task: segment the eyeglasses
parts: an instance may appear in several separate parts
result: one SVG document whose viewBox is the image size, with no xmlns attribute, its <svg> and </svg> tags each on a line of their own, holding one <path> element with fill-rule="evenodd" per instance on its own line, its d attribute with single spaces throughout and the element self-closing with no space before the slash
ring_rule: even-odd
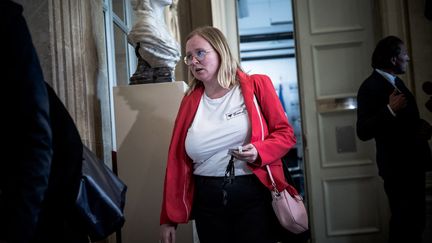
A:
<svg viewBox="0 0 432 243">
<path fill-rule="evenodd" d="M 193 61 L 194 56 L 198 62 L 200 62 L 204 60 L 206 56 L 210 51 L 204 50 L 198 50 L 193 54 L 189 54 L 185 56 L 183 60 L 186 65 L 191 65 Z"/>
</svg>

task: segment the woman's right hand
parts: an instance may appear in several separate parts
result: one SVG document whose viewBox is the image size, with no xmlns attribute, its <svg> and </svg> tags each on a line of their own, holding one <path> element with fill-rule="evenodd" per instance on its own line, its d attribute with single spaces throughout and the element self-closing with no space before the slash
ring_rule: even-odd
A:
<svg viewBox="0 0 432 243">
<path fill-rule="evenodd" d="M 176 229 L 174 225 L 170 224 L 162 224 L 160 227 L 160 233 L 161 243 L 175 243 L 175 233 Z"/>
</svg>

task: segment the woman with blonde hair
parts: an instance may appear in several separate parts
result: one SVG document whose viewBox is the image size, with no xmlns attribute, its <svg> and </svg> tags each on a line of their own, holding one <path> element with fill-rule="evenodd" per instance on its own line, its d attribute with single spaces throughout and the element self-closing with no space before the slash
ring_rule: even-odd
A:
<svg viewBox="0 0 432 243">
<path fill-rule="evenodd" d="M 176 119 L 169 151 L 166 172 L 161 217 L 161 240 L 165 243 L 175 242 L 175 229 L 178 223 L 185 223 L 194 218 L 201 243 L 214 242 L 277 242 L 280 226 L 272 209 L 270 189 L 272 188 L 265 166 L 269 165 L 279 190 L 287 189 L 295 194 L 295 189 L 286 183 L 280 159 L 295 145 L 295 137 L 270 79 L 264 75 L 248 75 L 242 71 L 240 66 L 233 56 L 225 38 L 221 31 L 213 27 L 201 27 L 191 32 L 187 38 L 185 62 L 189 69 L 189 90 L 182 100 Z"/>
</svg>

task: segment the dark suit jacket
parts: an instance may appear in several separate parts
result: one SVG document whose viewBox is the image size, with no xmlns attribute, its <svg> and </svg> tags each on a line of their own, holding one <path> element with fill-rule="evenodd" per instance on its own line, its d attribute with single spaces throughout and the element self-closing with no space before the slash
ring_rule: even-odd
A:
<svg viewBox="0 0 432 243">
<path fill-rule="evenodd" d="M 377 161 L 379 173 L 383 178 L 405 176 L 401 178 L 406 178 L 407 174 L 414 176 L 419 173 L 424 173 L 426 163 L 431 163 L 431 154 L 427 140 L 418 136 L 418 132 L 421 122 L 415 98 L 405 86 L 400 89 L 407 99 L 407 106 L 397 113 L 396 117 L 392 115 L 387 107 L 390 95 L 395 88 L 381 75 L 375 70 L 362 84 L 358 92 L 357 99 L 358 104 L 357 115 L 357 135 L 363 141 L 375 139 L 376 145 Z"/>
<path fill-rule="evenodd" d="M 1 149 L 0 174 L 0 239 L 6 240 L 10 242 L 27 242 L 34 233 L 42 201 L 47 188 L 52 156 L 52 140 L 49 116 L 49 103 L 48 96 L 40 65 L 25 21 L 21 14 L 22 7 L 9 1 L 0 1 L 0 31 L 3 35 L 0 39 L 0 50 L 2 61 L 0 68 L 1 90 L 2 133 L 3 145 Z"/>
</svg>

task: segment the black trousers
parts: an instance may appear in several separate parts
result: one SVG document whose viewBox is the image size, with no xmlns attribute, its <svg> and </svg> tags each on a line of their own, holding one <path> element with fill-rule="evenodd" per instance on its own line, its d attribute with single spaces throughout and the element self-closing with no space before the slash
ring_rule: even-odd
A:
<svg viewBox="0 0 432 243">
<path fill-rule="evenodd" d="M 271 192 L 258 179 L 255 175 L 236 176 L 232 184 L 227 184 L 223 189 L 223 177 L 211 177 L 195 176 L 196 191 L 193 208 L 193 212 L 199 238 L 201 243 L 271 243 L 277 242 L 290 243 L 302 243 L 307 242 L 310 237 L 310 230 L 300 234 L 294 234 L 284 229 L 279 223 L 275 215 L 271 205 Z M 224 189 L 226 193 L 224 199 Z"/>
<path fill-rule="evenodd" d="M 201 243 L 228 243 L 233 242 L 240 243 L 244 242 L 253 243 L 273 243 L 278 241 L 278 230 L 280 226 L 271 206 L 271 195 L 269 190 L 259 181 L 255 175 L 249 175 L 245 176 L 236 176 L 232 184 L 228 184 L 224 187 L 226 199 L 224 204 L 223 177 L 211 177 L 195 176 L 196 191 L 193 209 L 194 216 L 198 235 Z"/>
<path fill-rule="evenodd" d="M 422 243 L 422 236 L 425 226 L 425 173 L 418 173 L 414 176 L 411 172 L 407 171 L 407 175 L 384 179 L 384 187 L 389 203 L 391 214 L 389 229 L 389 243 L 396 243 L 403 242 L 418 243 Z"/>
</svg>

